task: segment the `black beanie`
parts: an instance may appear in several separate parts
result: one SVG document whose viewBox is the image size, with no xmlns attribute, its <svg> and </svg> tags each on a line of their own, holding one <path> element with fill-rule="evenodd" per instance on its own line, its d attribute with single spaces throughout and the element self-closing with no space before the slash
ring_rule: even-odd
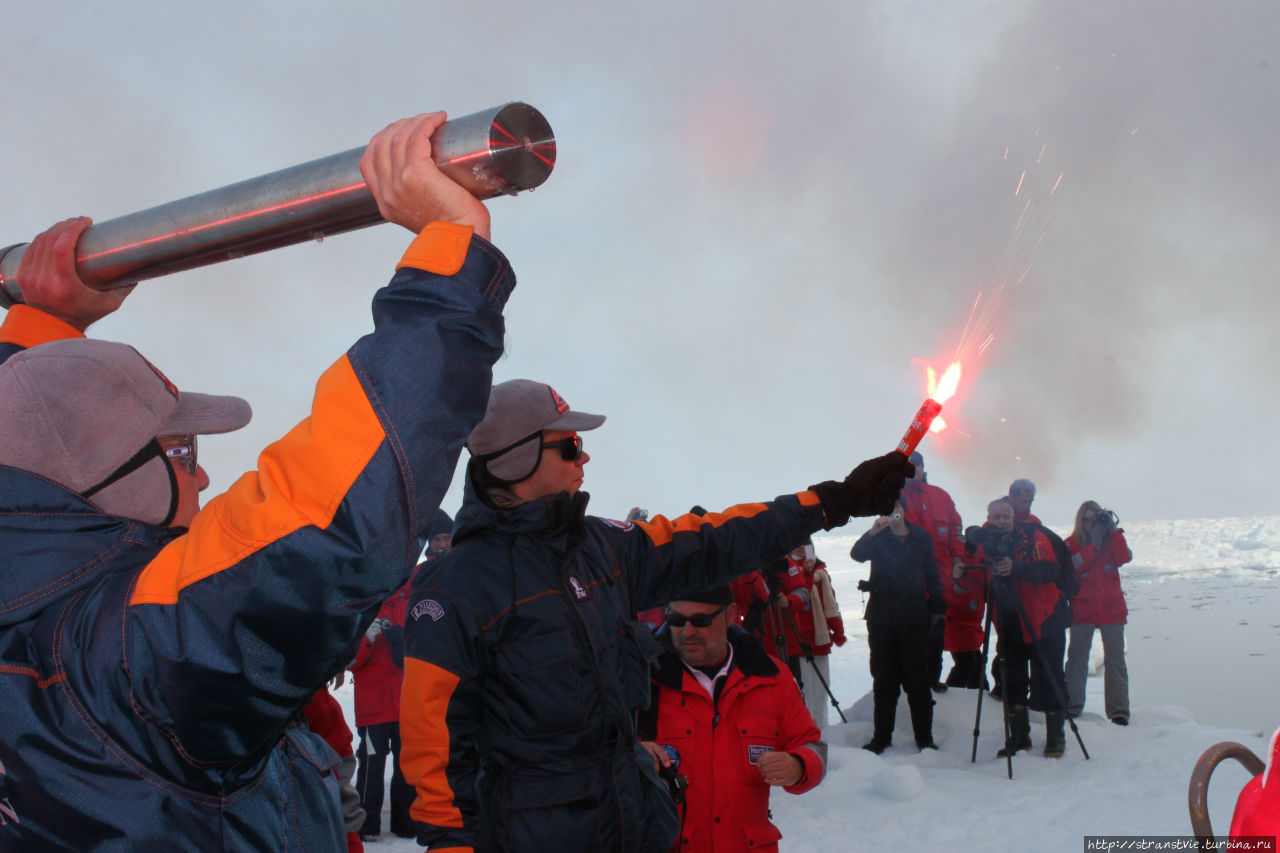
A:
<svg viewBox="0 0 1280 853">
<path fill-rule="evenodd" d="M 674 600 L 725 606 L 735 603 L 735 599 L 730 585 L 726 584 L 706 590 L 678 594 Z"/>
</svg>

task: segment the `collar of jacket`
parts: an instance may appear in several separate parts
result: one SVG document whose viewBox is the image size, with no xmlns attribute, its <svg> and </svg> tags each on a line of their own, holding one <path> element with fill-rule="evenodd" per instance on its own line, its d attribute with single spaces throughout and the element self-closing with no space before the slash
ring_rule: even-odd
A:
<svg viewBox="0 0 1280 853">
<path fill-rule="evenodd" d="M 0 625 L 16 624 L 49 607 L 52 601 L 68 598 L 99 578 L 104 556 L 116 556 L 133 547 L 144 550 L 143 564 L 174 536 L 170 531 L 135 520 L 106 515 L 102 510 L 59 484 L 18 469 L 0 466 L 0 562 Z"/>
<path fill-rule="evenodd" d="M 585 513 L 590 494 L 582 490 L 572 495 L 566 492 L 550 495 L 503 509 L 485 503 L 479 498 L 471 481 L 468 477 L 464 489 L 463 507 L 458 512 L 454 537 L 455 546 L 463 540 L 484 530 L 489 530 L 502 535 L 581 533 L 585 527 Z"/>
<path fill-rule="evenodd" d="M 759 641 L 749 635 L 740 626 L 734 625 L 729 628 L 728 639 L 734 651 L 734 666 L 728 677 L 735 671 L 746 677 L 770 677 L 778 674 L 779 669 Z M 664 624 L 656 633 L 663 650 L 656 663 L 652 675 L 653 680 L 663 686 L 680 690 L 686 668 L 673 647 L 668 626 Z"/>
</svg>

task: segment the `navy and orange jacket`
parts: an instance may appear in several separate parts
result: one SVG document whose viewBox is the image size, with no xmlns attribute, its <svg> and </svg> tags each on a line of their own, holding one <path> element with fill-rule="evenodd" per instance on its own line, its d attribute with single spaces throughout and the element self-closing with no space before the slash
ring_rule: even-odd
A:
<svg viewBox="0 0 1280 853">
<path fill-rule="evenodd" d="M 818 786 L 825 774 L 827 749 L 789 670 L 739 627 L 733 625 L 728 635 L 733 651 L 733 665 L 714 701 L 672 650 L 665 628 L 658 635 L 667 642 L 653 676 L 656 705 L 641 716 L 654 718 L 656 727 L 650 732 L 642 721 L 641 736 L 673 749 L 678 757 L 677 770 L 689 780 L 680 839 L 671 850 L 706 853 L 775 852 L 782 833 L 769 821 L 770 787 L 755 766 L 760 754 L 766 751 L 786 752 L 801 760 L 805 772 L 798 783 L 783 790 L 798 795 Z"/>
<path fill-rule="evenodd" d="M 1073 623 L 1099 625 L 1125 624 L 1127 618 L 1127 607 L 1121 585 L 1118 567 L 1133 560 L 1121 528 L 1112 530 L 1102 546 L 1091 542 L 1079 543 L 1073 535 L 1066 540 L 1080 585 L 1080 591 L 1071 601 Z"/>
<path fill-rule="evenodd" d="M 257 467 L 205 505 L 184 535 L 125 518 L 107 516 L 93 503 L 46 479 L 0 465 L 0 809 L 0 850 L 124 850 L 345 851 L 332 751 L 317 735 L 288 723 L 351 655 L 382 600 L 406 579 L 469 433 L 483 415 L 504 332 L 501 310 L 515 281 L 505 257 L 469 230 L 436 222 L 415 240 L 396 275 L 373 299 L 375 331 L 359 340 L 319 379 L 310 417 L 261 453 Z M 42 342 L 23 317 L 41 313 L 14 308 L 0 334 L 7 352 Z"/>
<path fill-rule="evenodd" d="M 468 482 L 451 552 L 422 572 L 406 619 L 406 674 L 401 711 L 402 769 L 418 792 L 411 816 L 423 826 L 418 843 L 449 850 L 655 851 L 669 848 L 679 829 L 674 807 L 635 731 L 635 712 L 650 702 L 649 664 L 660 651 L 648 629 L 633 618 L 638 611 L 677 599 L 683 593 L 710 588 L 765 565 L 759 555 L 785 553 L 823 525 L 823 513 L 813 492 L 781 497 L 768 504 L 744 504 L 723 512 L 624 524 L 585 515 L 587 494 L 558 493 L 502 511 L 482 504 Z"/>
<path fill-rule="evenodd" d="M 1001 581 L 993 574 L 993 605 L 997 608 L 994 620 L 998 631 L 1004 631 L 1006 625 L 1019 624 L 1025 642 L 1039 641 L 1047 622 L 1060 613 L 1062 618 L 1052 624 L 1059 629 L 1065 629 L 1066 604 L 1055 582 L 1059 568 L 1055 552 L 1047 537 L 1030 525 L 1016 525 L 1013 534 L 1014 547 L 1012 573 Z M 1021 617 L 1018 601 L 1030 620 L 1030 625 Z M 983 549 L 978 548 L 981 559 L 990 562 Z M 990 523 L 984 523 L 984 528 L 991 528 Z"/>
</svg>

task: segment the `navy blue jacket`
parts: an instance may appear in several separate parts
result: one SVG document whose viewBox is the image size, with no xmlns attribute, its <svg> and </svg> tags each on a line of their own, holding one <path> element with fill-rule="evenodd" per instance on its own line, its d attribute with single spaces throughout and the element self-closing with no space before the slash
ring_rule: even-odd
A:
<svg viewBox="0 0 1280 853">
<path fill-rule="evenodd" d="M 934 554 L 934 544 L 927 531 L 908 522 L 906 539 L 899 538 L 887 526 L 874 535 L 869 531 L 857 540 L 851 550 L 851 557 L 858 562 L 871 561 L 870 583 L 871 589 L 864 617 L 868 623 L 891 625 L 909 625 L 928 624 L 931 613 L 945 613 L 946 603 Z"/>
<path fill-rule="evenodd" d="M 471 428 L 483 417 L 503 334 L 501 311 L 515 279 L 500 252 L 476 237 L 456 276 L 403 267 L 374 299 L 375 331 L 358 341 L 318 382 L 311 417 L 261 453 L 259 466 L 201 509 L 185 536 L 111 515 L 56 484 L 17 469 L 0 467 L 0 849 L 7 851 L 344 851 L 346 846 L 333 773 L 336 755 L 319 737 L 289 723 L 326 679 L 348 662 L 381 601 L 406 579 Z"/>
<path fill-rule="evenodd" d="M 426 827 L 418 842 L 458 850 L 658 853 L 669 849 L 679 830 L 674 808 L 636 736 L 635 712 L 650 702 L 649 666 L 660 648 L 634 614 L 765 566 L 765 557 L 787 552 L 823 524 L 816 496 L 811 491 L 713 513 L 631 524 L 585 516 L 586 494 L 559 493 L 503 511 L 486 506 L 468 489 L 450 554 L 422 570 L 406 618 L 407 650 L 401 721 L 404 773 L 419 793 L 411 814 Z"/>
</svg>

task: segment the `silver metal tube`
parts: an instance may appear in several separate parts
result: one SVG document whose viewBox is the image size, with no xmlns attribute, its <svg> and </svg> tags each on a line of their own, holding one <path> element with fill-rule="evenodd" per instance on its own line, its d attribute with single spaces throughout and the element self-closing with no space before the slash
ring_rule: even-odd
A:
<svg viewBox="0 0 1280 853">
<path fill-rule="evenodd" d="M 77 247 L 77 270 L 82 280 L 91 287 L 102 290 L 373 225 L 383 220 L 358 168 L 364 146 L 93 225 L 83 235 Z M 448 121 L 433 135 L 432 158 L 442 170 L 481 200 L 534 188 L 544 182 L 555 165 L 556 143 L 546 119 L 533 107 L 516 102 Z M 26 243 L 0 250 L 0 303 L 21 301 L 21 282 L 15 277 Z"/>
</svg>

